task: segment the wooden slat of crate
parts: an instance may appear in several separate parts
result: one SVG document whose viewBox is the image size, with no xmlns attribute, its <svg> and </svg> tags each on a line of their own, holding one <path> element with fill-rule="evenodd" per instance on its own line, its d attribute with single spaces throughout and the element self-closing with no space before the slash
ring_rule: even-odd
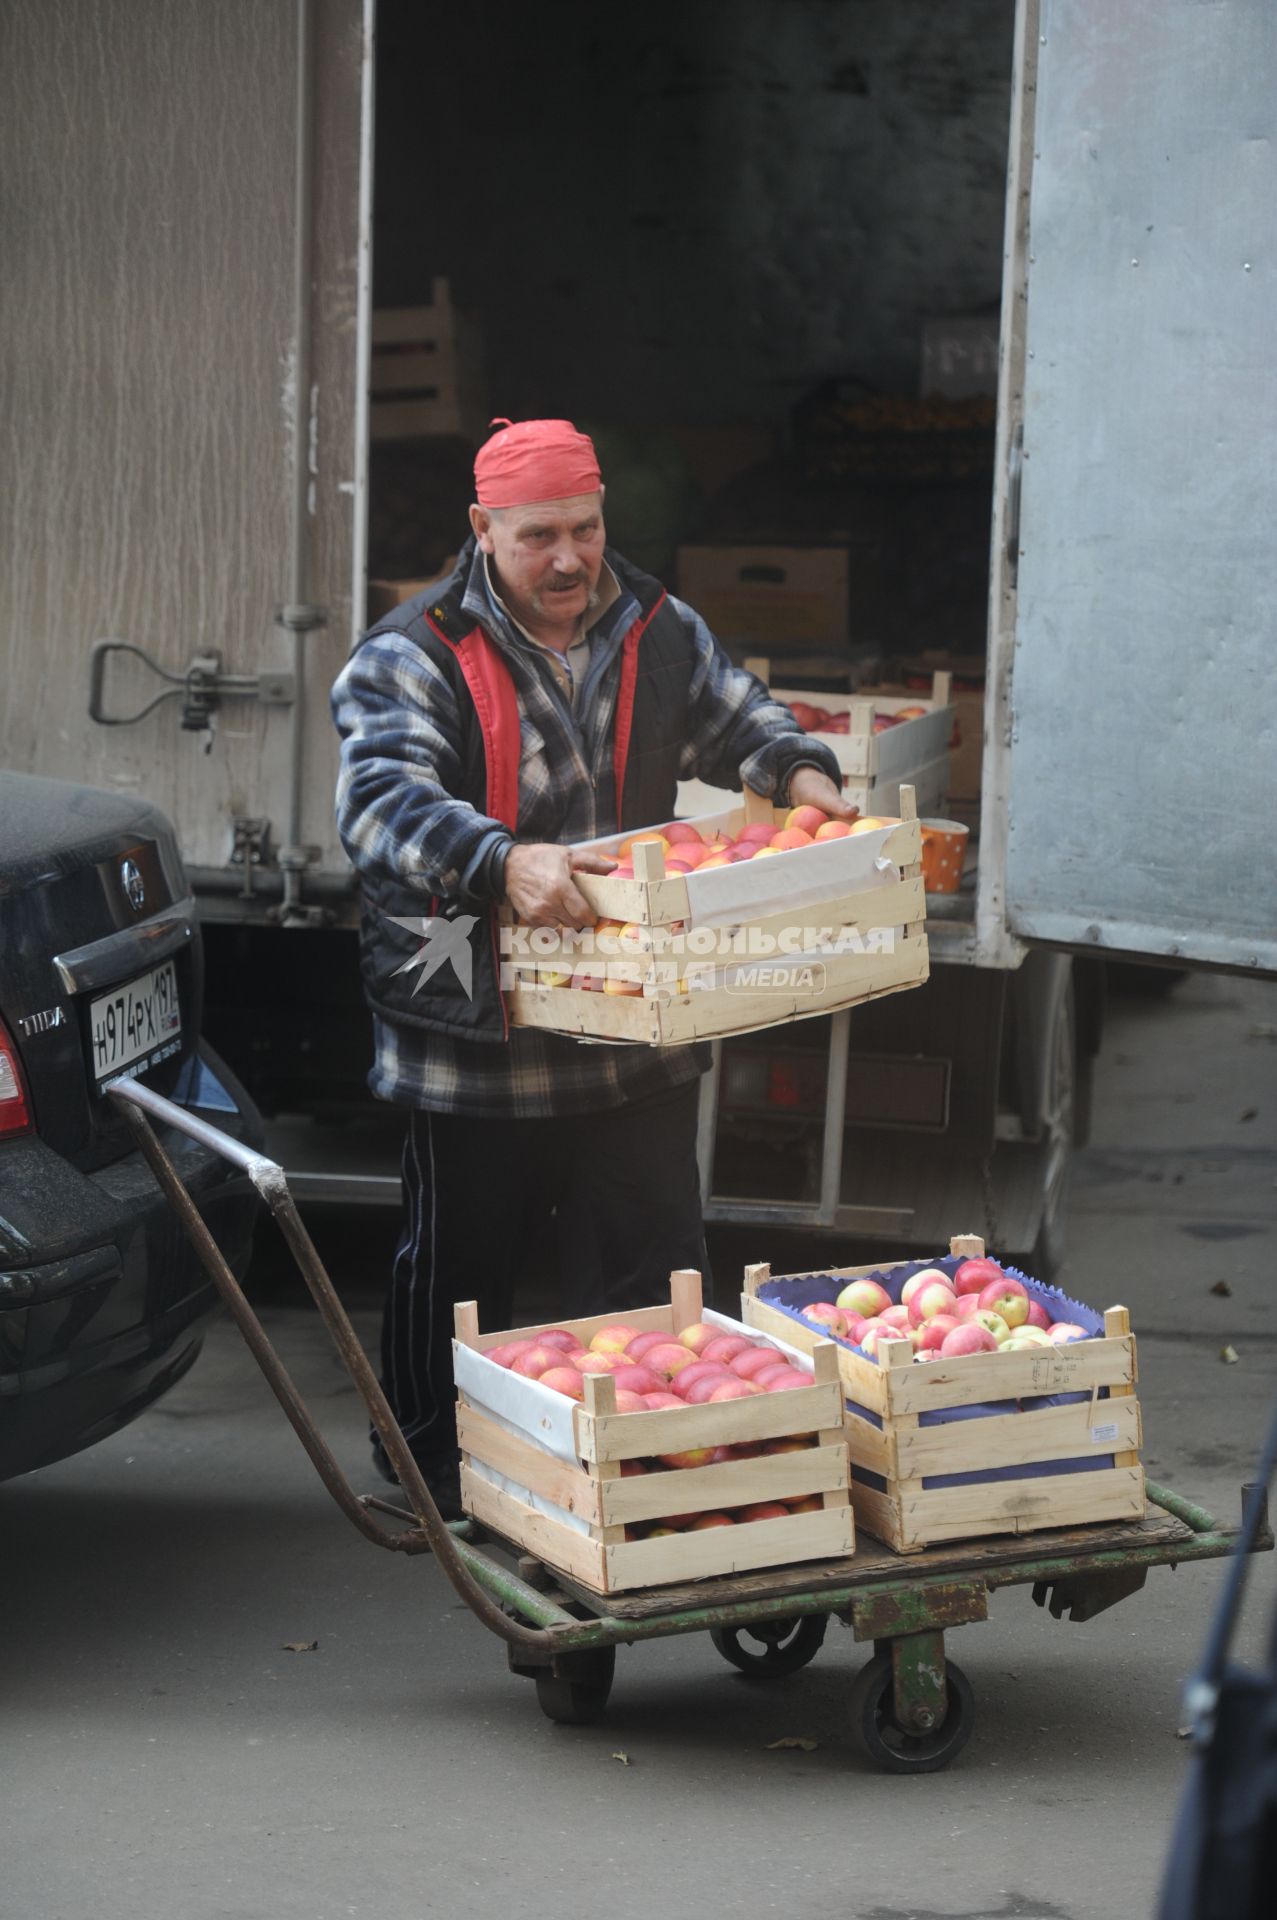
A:
<svg viewBox="0 0 1277 1920">
<path fill-rule="evenodd" d="M 1140 1410 L 1137 1401 L 1088 1400 L 1066 1406 L 1027 1408 L 1020 1412 L 917 1428 L 892 1434 L 889 1449 L 893 1473 L 901 1477 L 927 1477 L 1119 1453 L 1125 1449 L 1138 1450 L 1141 1440 Z M 1091 1435 L 1094 1427 L 1117 1428 L 1113 1436 L 1096 1442 Z"/>
<path fill-rule="evenodd" d="M 639 1412 L 592 1414 L 588 1405 L 576 1410 L 577 1447 L 582 1459 L 591 1464 L 689 1451 L 700 1447 L 745 1444 L 841 1426 L 841 1390 L 835 1376 L 813 1387 L 716 1403 Z M 822 1352 L 815 1359 L 834 1368 L 832 1356 Z"/>
<path fill-rule="evenodd" d="M 602 1483 L 602 1522 L 616 1526 L 655 1521 L 674 1513 L 741 1508 L 769 1500 L 788 1501 L 828 1492 L 841 1494 L 840 1504 L 847 1504 L 847 1466 L 845 1445 L 840 1444 L 777 1455 L 725 1461 L 698 1468 L 686 1468 L 622 1478 Z"/>
<path fill-rule="evenodd" d="M 509 993 L 511 1024 L 576 1035 L 655 1045 L 685 1044 L 699 1038 L 724 1037 L 830 1012 L 924 983 L 929 976 L 928 946 L 924 935 L 897 937 L 893 952 L 821 957 L 827 985 L 820 991 L 737 990 L 722 987 L 675 996 L 612 995 L 567 987 L 525 987 Z"/>
<path fill-rule="evenodd" d="M 851 1508 L 843 1506 L 810 1513 L 622 1544 L 603 1548 L 607 1589 L 655 1586 L 675 1580 L 697 1579 L 837 1555 L 850 1555 L 854 1548 L 854 1524 Z"/>
<path fill-rule="evenodd" d="M 593 1525 L 604 1524 L 602 1483 L 590 1474 L 492 1420 L 462 1399 L 457 1406 L 458 1446 L 468 1462 L 475 1460 Z"/>
<path fill-rule="evenodd" d="M 592 930 L 585 930 L 585 938 L 575 930 L 526 929 L 526 961 L 522 949 L 512 949 L 511 957 L 516 965 L 559 971 L 579 965 L 585 948 L 591 958 L 629 959 L 641 966 L 651 957 L 665 962 L 665 968 L 739 963 L 759 956 L 748 951 L 749 942 L 777 941 L 797 925 L 829 935 L 829 943 L 854 933 L 863 937 L 903 927 L 925 917 L 926 905 L 923 878 L 917 875 L 820 902 L 817 906 L 793 907 L 739 923 L 742 934 L 740 954 L 732 954 L 726 943 L 735 929 L 730 924 L 709 930 L 723 935 L 724 956 L 700 954 L 677 944 L 689 922 L 635 923 L 636 933 L 623 944 L 614 939 L 600 956 Z M 784 960 L 785 954 L 778 950 L 773 957 Z"/>
<path fill-rule="evenodd" d="M 886 1479 L 893 1470 L 885 1432 L 866 1419 L 861 1418 L 849 1408 L 844 1408 L 844 1429 L 847 1439 L 850 1459 L 853 1467 L 860 1466 Z"/>
<path fill-rule="evenodd" d="M 657 1520 L 671 1514 L 747 1506 L 766 1500 L 793 1500 L 827 1492 L 842 1494 L 845 1505 L 847 1472 L 845 1448 L 841 1443 L 786 1454 L 719 1462 L 701 1468 L 675 1469 L 603 1481 L 545 1451 L 530 1440 L 509 1431 L 462 1401 L 458 1410 L 458 1441 L 463 1454 L 595 1526 L 617 1526 Z"/>
<path fill-rule="evenodd" d="M 1144 1475 L 1139 1467 L 1116 1467 L 1085 1473 L 1017 1479 L 973 1486 L 932 1489 L 900 1498 L 886 1528 L 881 1531 L 861 1505 L 862 1493 L 853 1487 L 853 1503 L 861 1522 L 900 1552 L 915 1551 L 934 1542 L 1005 1532 L 1015 1533 L 1140 1517 L 1145 1509 Z"/>
<path fill-rule="evenodd" d="M 819 1338 L 813 1329 L 757 1297 L 747 1286 L 742 1301 L 742 1320 L 750 1328 L 765 1335 L 784 1340 L 804 1351 L 812 1351 Z M 883 1414 L 887 1405 L 885 1380 L 881 1369 L 868 1360 L 840 1345 L 837 1352 L 839 1369 L 848 1396 L 876 1413 Z M 768 1269 L 750 1269 L 747 1274 L 758 1272 L 769 1273 Z"/>
<path fill-rule="evenodd" d="M 604 1553 L 601 1541 L 568 1527 L 483 1479 L 463 1461 L 461 1468 L 462 1503 L 465 1510 L 515 1544 L 596 1591 L 606 1591 Z"/>
<path fill-rule="evenodd" d="M 1135 1342 L 1130 1336 L 1121 1339 L 1093 1338 L 1057 1348 L 1011 1353 L 979 1354 L 903 1368 L 889 1380 L 889 1404 L 892 1414 L 922 1413 L 936 1407 L 961 1407 L 994 1400 L 1076 1392 L 1130 1384 L 1136 1379 Z"/>
</svg>

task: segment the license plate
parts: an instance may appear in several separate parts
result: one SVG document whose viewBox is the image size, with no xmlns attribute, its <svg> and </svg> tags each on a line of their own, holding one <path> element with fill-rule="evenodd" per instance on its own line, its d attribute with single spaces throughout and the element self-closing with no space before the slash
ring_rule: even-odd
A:
<svg viewBox="0 0 1277 1920">
<path fill-rule="evenodd" d="M 175 964 L 168 960 L 146 974 L 95 998 L 90 1005 L 90 1033 L 94 1075 L 100 1088 L 113 1079 L 137 1075 L 181 1049 L 181 1018 Z"/>
</svg>

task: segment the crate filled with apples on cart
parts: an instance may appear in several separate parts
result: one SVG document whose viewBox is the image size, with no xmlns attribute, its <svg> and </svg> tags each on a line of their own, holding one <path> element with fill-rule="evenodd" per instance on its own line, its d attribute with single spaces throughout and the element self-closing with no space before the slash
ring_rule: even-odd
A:
<svg viewBox="0 0 1277 1920">
<path fill-rule="evenodd" d="M 493 1531 L 593 1592 L 609 1593 L 851 1554 L 855 1543 L 838 1366 L 832 1342 L 812 1341 L 810 1353 L 782 1338 L 765 1337 L 703 1307 L 700 1273 L 673 1273 L 669 1302 L 620 1316 L 600 1316 L 508 1332 L 480 1332 L 473 1302 L 457 1307 L 454 1352 L 464 1507 Z"/>
<path fill-rule="evenodd" d="M 902 1554 L 939 1542 L 1138 1518 L 1146 1510 L 1135 1342 L 1124 1307 L 1100 1313 L 989 1258 L 979 1237 L 961 1236 L 942 1260 L 774 1277 L 764 1265 L 747 1268 L 742 1310 L 744 1324 L 806 1347 L 833 1336 L 845 1395 L 844 1418 L 852 1464 L 852 1497 L 859 1524 Z"/>
<path fill-rule="evenodd" d="M 615 856 L 619 864 L 607 875 L 573 875 L 599 921 L 589 930 L 525 928 L 506 920 L 501 927 L 502 981 L 511 1024 L 595 1039 L 662 1046 L 739 1033 L 834 1011 L 922 983 L 929 977 L 920 835 L 912 788 L 902 788 L 899 819 L 831 821 L 815 807 L 775 808 L 767 798 L 746 791 L 744 802 L 698 818 L 588 842 L 590 849 Z"/>
</svg>

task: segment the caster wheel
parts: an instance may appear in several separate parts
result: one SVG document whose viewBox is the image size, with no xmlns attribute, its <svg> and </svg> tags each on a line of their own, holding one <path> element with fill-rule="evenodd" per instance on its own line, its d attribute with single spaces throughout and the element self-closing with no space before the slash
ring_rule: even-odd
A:
<svg viewBox="0 0 1277 1920">
<path fill-rule="evenodd" d="M 748 1677 L 763 1679 L 783 1677 L 798 1671 L 814 1658 L 825 1638 L 828 1617 L 824 1615 L 805 1615 L 796 1619 L 759 1621 L 743 1627 L 711 1630 L 712 1643 L 722 1656 Z"/>
<path fill-rule="evenodd" d="M 584 1725 L 598 1720 L 605 1711 L 612 1686 L 615 1664 L 615 1647 L 610 1646 L 587 1652 L 563 1655 L 557 1662 L 558 1671 L 542 1670 L 535 1675 L 537 1698 L 544 1715 L 559 1724 Z"/>
<path fill-rule="evenodd" d="M 947 1708 L 943 1724 L 927 1731 L 900 1728 L 895 1719 L 892 1663 L 889 1656 L 877 1655 L 862 1669 L 852 1687 L 851 1706 L 853 1731 L 873 1763 L 884 1771 L 899 1774 L 927 1773 L 944 1769 L 967 1742 L 975 1722 L 974 1693 L 963 1671 L 951 1661 L 946 1664 Z"/>
</svg>

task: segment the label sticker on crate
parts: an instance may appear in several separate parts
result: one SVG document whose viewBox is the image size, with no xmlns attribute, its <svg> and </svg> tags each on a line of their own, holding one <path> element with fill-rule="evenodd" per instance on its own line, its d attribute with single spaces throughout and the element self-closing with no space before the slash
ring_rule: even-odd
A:
<svg viewBox="0 0 1277 1920">
<path fill-rule="evenodd" d="M 1115 1422 L 1108 1422 L 1093 1426 L 1090 1430 L 1090 1439 L 1092 1444 L 1098 1446 L 1106 1446 L 1114 1444 L 1119 1439 L 1119 1425 Z"/>
</svg>

